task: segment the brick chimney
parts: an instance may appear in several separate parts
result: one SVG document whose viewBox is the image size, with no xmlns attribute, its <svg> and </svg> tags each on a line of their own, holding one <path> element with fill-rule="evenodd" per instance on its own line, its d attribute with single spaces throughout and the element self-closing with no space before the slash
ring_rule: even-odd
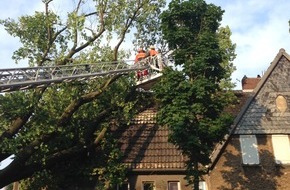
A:
<svg viewBox="0 0 290 190">
<path fill-rule="evenodd" d="M 261 80 L 261 76 L 259 75 L 258 74 L 256 78 L 249 78 L 245 75 L 242 79 L 242 91 L 245 92 L 252 92 L 260 81 Z"/>
</svg>

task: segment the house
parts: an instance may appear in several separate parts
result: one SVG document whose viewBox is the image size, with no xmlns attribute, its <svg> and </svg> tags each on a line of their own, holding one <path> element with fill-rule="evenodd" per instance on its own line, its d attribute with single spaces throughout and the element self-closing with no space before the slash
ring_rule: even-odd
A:
<svg viewBox="0 0 290 190">
<path fill-rule="evenodd" d="M 290 125 L 290 83 L 290 56 L 286 53 L 284 49 L 281 49 L 263 76 L 258 76 L 254 78 L 244 77 L 242 81 L 243 90 L 235 92 L 240 102 L 235 107 L 228 111 L 236 117 L 230 132 L 225 138 L 224 142 L 221 142 L 212 153 L 212 163 L 209 167 L 209 173 L 202 178 L 205 180 L 200 182 L 200 189 L 205 190 L 222 190 L 245 189 L 256 190 L 260 189 L 267 190 L 277 190 L 290 189 L 290 164 L 290 147 L 289 143 Z M 142 112 L 134 119 L 132 125 L 124 131 L 120 131 L 120 138 L 121 148 L 125 155 L 124 162 L 128 167 L 129 170 L 126 182 L 117 189 L 144 190 L 188 190 L 193 188 L 184 180 L 185 174 L 185 167 L 184 162 L 186 158 L 182 154 L 174 145 L 168 142 L 168 128 L 156 125 L 155 117 L 157 109 L 153 107 Z"/>
<path fill-rule="evenodd" d="M 206 180 L 208 189 L 212 190 L 221 189 L 225 190 L 240 189 L 247 189 L 254 190 L 258 189 L 271 190 L 286 190 L 290 189 L 290 147 L 289 143 L 290 125 L 290 74 L 290 57 L 283 48 L 279 52 L 265 73 L 261 78 L 256 78 L 260 80 L 235 120 L 231 132 L 224 143 L 216 151 L 213 155 L 213 162 Z"/>
</svg>

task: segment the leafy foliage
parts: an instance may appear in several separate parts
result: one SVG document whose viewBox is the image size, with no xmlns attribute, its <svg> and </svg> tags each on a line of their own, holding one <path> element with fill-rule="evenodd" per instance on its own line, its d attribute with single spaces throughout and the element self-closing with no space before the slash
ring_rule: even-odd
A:
<svg viewBox="0 0 290 190">
<path fill-rule="evenodd" d="M 189 183 L 194 183 L 194 188 L 198 190 L 198 185 L 199 177 L 206 172 L 206 167 L 210 162 L 210 155 L 216 143 L 223 139 L 232 121 L 231 117 L 222 111 L 233 99 L 233 95 L 229 90 L 234 86 L 230 81 L 230 75 L 234 70 L 232 62 L 235 56 L 234 52 L 235 46 L 231 44 L 229 28 L 219 28 L 223 12 L 220 7 L 211 4 L 207 4 L 202 0 L 191 0 L 185 1 L 173 0 L 169 5 L 169 9 L 163 12 L 161 16 L 162 22 L 162 31 L 170 49 L 174 52 L 175 67 L 165 69 L 164 74 L 161 80 L 154 89 L 160 106 L 158 116 L 158 122 L 163 125 L 168 125 L 171 132 L 169 140 L 179 147 L 188 158 L 187 167 L 188 172 L 187 177 Z"/>
<path fill-rule="evenodd" d="M 107 187 L 120 182 L 124 176 L 125 168 L 120 162 L 121 154 L 117 148 L 111 127 L 121 127 L 126 126 L 134 114 L 145 105 L 141 105 L 140 101 L 144 102 L 144 97 L 136 92 L 132 75 L 118 75 L 110 77 L 100 78 L 88 81 L 55 84 L 48 87 L 10 93 L 0 95 L 0 162 L 11 156 L 15 156 L 12 163 L 0 172 L 0 188 L 15 181 L 22 180 L 22 189 L 37 189 L 44 187 L 51 189 L 66 189 L 81 188 L 84 184 L 93 187 Z M 135 31 L 137 25 L 142 22 L 146 25 L 147 19 L 156 13 L 164 4 L 165 0 L 139 0 L 135 1 L 125 0 L 116 1 L 112 0 L 104 1 L 100 0 L 78 1 L 72 11 L 67 13 L 66 18 L 49 9 L 54 0 L 43 1 L 45 8 L 45 12 L 37 12 L 30 16 L 21 16 L 18 20 L 8 19 L 0 21 L 9 34 L 20 39 L 22 46 L 14 52 L 13 58 L 16 62 L 23 59 L 27 59 L 30 66 L 38 66 L 93 63 L 106 61 L 110 62 L 120 60 L 129 56 L 128 50 L 121 50 L 120 46 L 125 40 L 127 35 L 132 35 L 131 31 Z"/>
</svg>

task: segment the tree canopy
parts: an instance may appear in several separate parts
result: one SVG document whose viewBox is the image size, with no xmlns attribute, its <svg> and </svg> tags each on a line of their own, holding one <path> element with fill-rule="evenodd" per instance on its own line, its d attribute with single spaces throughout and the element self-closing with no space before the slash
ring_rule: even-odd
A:
<svg viewBox="0 0 290 190">
<path fill-rule="evenodd" d="M 223 13 L 221 8 L 201 0 L 190 0 L 186 1 L 174 0 L 169 4 L 169 9 L 161 13 L 161 20 L 157 19 L 166 0 L 104 0 L 78 0 L 75 7 L 64 17 L 51 10 L 50 6 L 55 0 L 43 0 L 45 11 L 23 16 L 16 20 L 8 18 L 0 21 L 9 34 L 20 39 L 22 46 L 14 52 L 13 59 L 17 62 L 24 59 L 28 60 L 30 66 L 59 65 L 115 61 L 128 57 L 129 53 L 120 48 L 128 35 L 134 35 L 135 46 L 146 46 L 158 42 L 161 32 L 157 26 L 161 24 L 162 34 L 169 49 L 173 51 L 175 67 L 165 69 L 161 80 L 154 90 L 159 105 L 158 122 L 163 125 L 168 125 L 171 131 L 170 141 L 177 145 L 188 158 L 187 167 L 187 179 L 197 187 L 199 179 L 210 162 L 210 154 L 215 144 L 223 138 L 232 120 L 223 111 L 233 97 L 229 91 L 233 86 L 230 76 L 235 69 L 232 62 L 235 57 L 235 45 L 231 43 L 230 37 L 231 33 L 229 27 L 220 27 Z M 147 106 L 150 102 L 144 94 L 136 93 L 133 79 L 127 76 L 117 75 L 112 77 L 99 78 L 94 80 L 59 84 L 42 88 L 3 94 L 0 95 L 0 162 L 12 155 L 14 157 L 12 163 L 0 172 L 0 188 L 12 182 L 21 180 L 23 189 L 38 189 L 44 187 L 51 189 L 77 189 L 85 185 L 102 189 L 121 182 L 126 168 L 120 163 L 121 154 L 115 143 L 112 127 L 126 127 L 132 116 L 139 110 Z"/>
<path fill-rule="evenodd" d="M 187 181 L 194 184 L 194 189 L 198 189 L 199 178 L 206 172 L 206 167 L 210 162 L 210 156 L 216 143 L 222 140 L 225 134 L 227 133 L 232 120 L 230 116 L 223 112 L 224 108 L 233 100 L 233 94 L 229 91 L 234 86 L 231 82 L 230 76 L 235 69 L 232 62 L 235 57 L 235 45 L 231 43 L 230 37 L 231 33 L 228 27 L 220 27 L 220 22 L 224 11 L 219 7 L 212 4 L 208 4 L 202 0 L 188 0 L 186 1 L 174 0 L 169 4 L 169 9 L 165 11 L 161 14 L 161 25 L 164 39 L 167 41 L 169 49 L 173 51 L 173 55 L 175 66 L 171 68 L 166 68 L 163 74 L 161 81 L 155 86 L 154 91 L 159 103 L 158 122 L 163 125 L 168 125 L 171 132 L 169 138 L 188 158 L 187 167 Z"/>
<path fill-rule="evenodd" d="M 124 168 L 120 162 L 120 153 L 115 145 L 110 126 L 125 127 L 132 116 L 139 109 L 147 103 L 140 104 L 144 96 L 136 93 L 133 79 L 127 76 L 118 75 L 110 77 L 100 78 L 94 80 L 68 83 L 63 83 L 41 88 L 10 93 L 0 94 L 0 162 L 12 155 L 13 159 L 12 163 L 0 171 L 0 188 L 12 182 L 22 180 L 22 187 L 28 189 L 37 189 L 44 187 L 51 189 L 76 189 L 84 184 L 103 188 L 120 182 L 124 174 Z M 45 11 L 23 16 L 16 20 L 10 18 L 0 21 L 9 34 L 20 39 L 22 46 L 14 52 L 13 58 L 16 62 L 24 59 L 28 60 L 30 66 L 64 65 L 69 64 L 93 63 L 119 60 L 128 56 L 128 52 L 120 48 L 128 35 L 133 35 L 134 31 L 138 32 L 142 25 L 150 25 L 151 20 L 147 18 L 157 17 L 165 3 L 165 0 L 139 0 L 135 1 L 127 0 L 94 0 L 86 1 L 80 0 L 76 2 L 76 6 L 64 17 L 51 10 L 50 5 L 57 0 L 45 0 L 44 2 Z M 154 32 L 149 30 L 148 34 Z"/>
</svg>

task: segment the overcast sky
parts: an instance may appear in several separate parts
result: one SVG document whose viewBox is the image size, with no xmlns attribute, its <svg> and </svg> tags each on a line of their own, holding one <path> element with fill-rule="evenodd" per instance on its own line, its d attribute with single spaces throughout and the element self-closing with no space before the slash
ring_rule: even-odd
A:
<svg viewBox="0 0 290 190">
<path fill-rule="evenodd" d="M 241 89 L 239 80 L 245 75 L 249 77 L 254 77 L 259 74 L 262 75 L 266 70 L 277 54 L 280 48 L 284 48 L 289 55 L 290 53 L 290 38 L 288 20 L 290 20 L 290 0 L 207 0 L 208 3 L 212 3 L 221 7 L 225 12 L 223 18 L 222 25 L 224 26 L 228 25 L 232 32 L 232 41 L 237 45 L 236 54 L 237 52 L 237 57 L 234 63 L 237 68 L 232 77 L 233 81 L 237 83 L 237 89 Z M 11 18 L 16 18 L 21 15 L 29 15 L 34 13 L 34 11 L 44 11 L 42 0 L 13 0 L 13 4 L 10 0 L 1 0 L 0 15 L 0 19 Z M 26 62 L 16 66 L 11 58 L 12 54 L 19 46 L 18 39 L 12 37 L 8 35 L 1 25 L 0 28 L 0 68 L 9 68 L 27 66 Z M 62 5 L 59 4 L 72 1 L 54 0 L 59 5 L 55 5 L 55 9 L 61 10 Z"/>
</svg>

